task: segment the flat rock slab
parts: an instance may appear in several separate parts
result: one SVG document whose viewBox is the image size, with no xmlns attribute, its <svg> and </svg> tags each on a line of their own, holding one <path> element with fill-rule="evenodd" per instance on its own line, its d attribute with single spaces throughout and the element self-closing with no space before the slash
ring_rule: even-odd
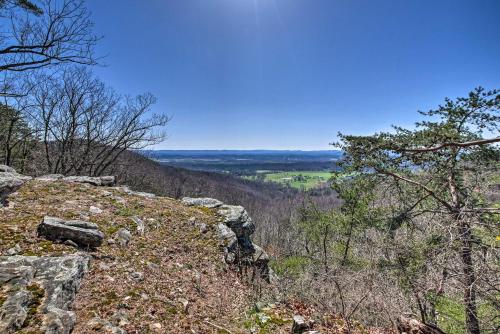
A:
<svg viewBox="0 0 500 334">
<path fill-rule="evenodd" d="M 219 207 L 223 205 L 223 202 L 220 201 L 216 199 L 210 198 L 198 198 L 184 197 L 181 202 L 186 205 L 189 206 L 199 206 L 209 208 L 215 208 Z"/>
<path fill-rule="evenodd" d="M 39 236 L 42 236 L 49 240 L 62 242 L 70 240 L 82 247 L 95 248 L 101 246 L 105 235 L 97 229 L 97 225 L 89 222 L 71 220 L 67 221 L 58 218 L 46 216 L 40 224 L 37 230 Z"/>
<path fill-rule="evenodd" d="M 113 176 L 89 177 L 91 176 L 69 176 L 61 179 L 62 181 L 76 183 L 85 183 L 90 184 L 96 186 L 113 186 L 115 183 L 115 177 Z"/>
<path fill-rule="evenodd" d="M 49 174 L 37 177 L 36 176 L 36 180 L 40 181 L 51 182 L 57 181 L 63 179 L 64 177 L 64 175 L 60 174 Z"/>
<path fill-rule="evenodd" d="M 58 257 L 14 256 L 0 257 L 0 291 L 6 297 L 0 307 L 0 333 L 10 334 L 30 326 L 29 330 L 45 333 L 56 334 L 69 334 L 73 329 L 76 319 L 75 315 L 71 308 L 82 279 L 88 268 L 89 257 L 80 255 L 70 255 Z M 34 316 L 34 312 L 42 321 L 34 325 L 29 318 Z"/>
</svg>

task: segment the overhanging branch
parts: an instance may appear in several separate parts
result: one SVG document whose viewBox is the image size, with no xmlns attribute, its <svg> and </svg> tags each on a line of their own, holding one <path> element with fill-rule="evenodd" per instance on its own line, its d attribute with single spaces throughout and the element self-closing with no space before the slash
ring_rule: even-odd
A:
<svg viewBox="0 0 500 334">
<path fill-rule="evenodd" d="M 429 152 L 434 152 L 447 147 L 457 147 L 464 148 L 472 146 L 476 146 L 500 142 L 500 137 L 496 137 L 496 138 L 485 139 L 465 142 L 454 142 L 444 143 L 440 145 L 432 147 L 423 148 L 407 149 L 403 149 L 403 151 L 408 152 L 418 152 L 422 153 Z"/>
</svg>

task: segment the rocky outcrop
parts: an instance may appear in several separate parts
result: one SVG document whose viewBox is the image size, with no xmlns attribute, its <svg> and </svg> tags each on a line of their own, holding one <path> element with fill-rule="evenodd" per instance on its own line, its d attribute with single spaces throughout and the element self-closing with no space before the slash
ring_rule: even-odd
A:
<svg viewBox="0 0 500 334">
<path fill-rule="evenodd" d="M 17 173 L 15 169 L 9 166 L 4 165 L 0 165 L 0 173 L 12 173 L 16 174 Z"/>
<path fill-rule="evenodd" d="M 64 175 L 60 174 L 48 174 L 42 176 L 36 177 L 36 180 L 40 181 L 51 182 L 57 181 L 62 179 L 63 177 L 64 179 Z"/>
<path fill-rule="evenodd" d="M 180 201 L 184 204 L 188 206 L 200 206 L 208 208 L 214 208 L 219 207 L 223 205 L 223 202 L 220 201 L 216 199 L 208 198 L 195 198 L 185 197 Z"/>
<path fill-rule="evenodd" d="M 245 209 L 242 206 L 224 205 L 218 209 L 218 213 L 224 218 L 223 223 L 231 229 L 235 233 L 238 238 L 247 238 L 255 232 L 255 225 Z"/>
<path fill-rule="evenodd" d="M 78 245 L 78 246 L 83 247 L 95 248 L 101 246 L 104 238 L 104 234 L 98 230 L 98 226 L 96 224 L 88 222 L 73 220 L 66 221 L 58 218 L 46 216 L 40 224 L 37 231 L 39 236 L 42 236 L 49 240 L 64 242 L 70 240 Z"/>
<path fill-rule="evenodd" d="M 240 266 L 251 266 L 257 269 L 262 277 L 269 281 L 272 279 L 273 274 L 268 265 L 269 257 L 262 248 L 254 244 L 251 239 L 251 235 L 255 232 L 255 225 L 248 213 L 242 206 L 226 205 L 218 200 L 210 198 L 194 198 L 184 197 L 181 202 L 189 206 L 198 206 L 213 209 L 217 209 L 218 214 L 222 217 L 222 222 L 217 225 L 217 229 L 219 238 L 224 247 L 225 257 L 225 262 L 229 264 L 234 264 Z"/>
<path fill-rule="evenodd" d="M 0 306 L 0 333 L 14 333 L 32 325 L 34 313 L 37 313 L 37 320 L 41 319 L 41 332 L 49 334 L 67 334 L 71 332 L 76 320 L 75 314 L 70 310 L 82 278 L 87 270 L 89 259 L 81 255 L 70 255 L 59 257 L 14 256 L 6 257 L 0 257 L 0 286 L 2 295 L 6 296 Z"/>
<path fill-rule="evenodd" d="M 0 165 L 0 207 L 6 203 L 7 196 L 11 193 L 16 191 L 27 181 L 31 179 L 31 177 L 25 176 L 18 174 L 13 168 L 4 165 Z"/>
<path fill-rule="evenodd" d="M 397 328 L 399 333 L 414 334 L 446 334 L 436 326 L 431 324 L 426 324 L 414 319 L 402 316 L 397 319 Z"/>
<path fill-rule="evenodd" d="M 112 186 L 114 185 L 116 181 L 114 176 L 102 176 L 98 177 L 82 176 L 66 176 L 68 177 L 64 177 L 60 180 L 67 182 L 80 183 L 85 183 L 90 184 L 96 186 Z"/>
<path fill-rule="evenodd" d="M 129 187 L 125 186 L 118 186 L 120 187 L 115 187 L 115 189 L 123 192 L 127 194 L 132 195 L 138 196 L 151 199 L 156 198 L 156 195 L 152 193 L 144 192 L 140 192 L 131 190 Z"/>
</svg>

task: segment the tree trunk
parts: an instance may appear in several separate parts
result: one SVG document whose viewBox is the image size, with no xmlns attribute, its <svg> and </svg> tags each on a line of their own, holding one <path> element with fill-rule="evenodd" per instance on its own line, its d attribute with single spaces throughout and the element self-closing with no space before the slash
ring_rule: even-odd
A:
<svg viewBox="0 0 500 334">
<path fill-rule="evenodd" d="M 473 265 L 472 252 L 472 235 L 470 225 L 465 221 L 459 221 L 459 233 L 461 244 L 461 251 L 462 269 L 464 277 L 464 300 L 467 334 L 480 334 L 480 330 L 479 321 L 477 313 L 476 292 L 476 277 Z"/>
</svg>

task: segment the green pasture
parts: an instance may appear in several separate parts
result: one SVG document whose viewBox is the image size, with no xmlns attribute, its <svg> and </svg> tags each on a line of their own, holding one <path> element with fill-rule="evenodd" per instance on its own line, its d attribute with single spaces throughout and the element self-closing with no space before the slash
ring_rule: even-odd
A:
<svg viewBox="0 0 500 334">
<path fill-rule="evenodd" d="M 331 176 L 331 172 L 305 171 L 290 171 L 288 172 L 284 172 L 270 173 L 265 175 L 264 180 L 268 182 L 274 182 L 279 183 L 293 187 L 299 189 L 309 190 L 327 182 Z"/>
</svg>

